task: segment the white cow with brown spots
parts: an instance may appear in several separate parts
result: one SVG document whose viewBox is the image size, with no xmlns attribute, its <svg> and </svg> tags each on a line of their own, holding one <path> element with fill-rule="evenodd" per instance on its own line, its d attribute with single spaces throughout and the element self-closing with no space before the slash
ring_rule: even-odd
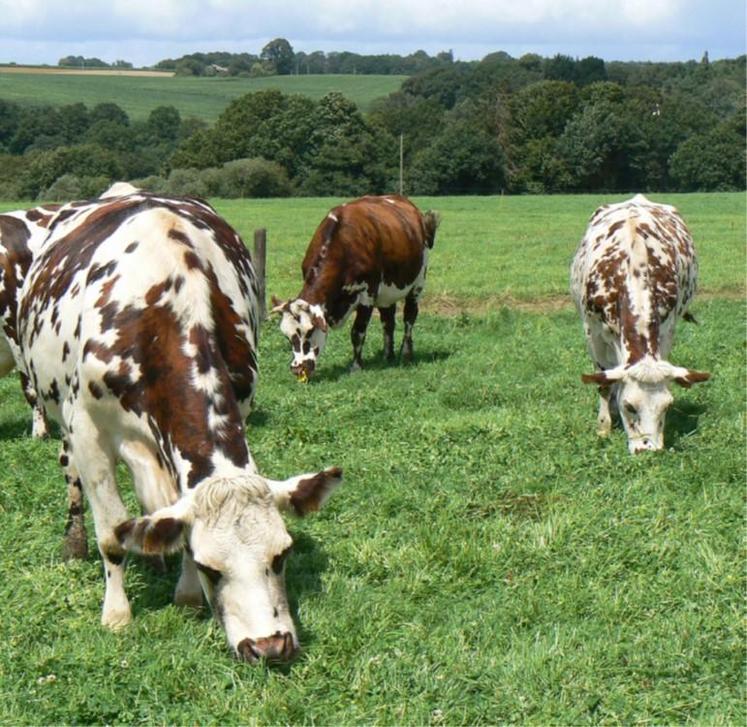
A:
<svg viewBox="0 0 747 727">
<path fill-rule="evenodd" d="M 672 380 L 684 388 L 708 379 L 710 375 L 671 364 L 667 359 L 672 347 L 675 325 L 678 318 L 688 317 L 687 310 L 696 290 L 697 264 L 692 238 L 682 218 L 674 207 L 651 202 L 641 194 L 624 203 L 601 206 L 593 215 L 571 266 L 571 293 L 581 315 L 590 352 L 598 373 L 582 376 L 583 382 L 599 384 L 600 397 L 598 431 L 601 436 L 609 434 L 612 422 L 610 402 L 617 406 L 626 432 L 630 453 L 662 449 L 665 414 L 673 399 L 667 387 Z"/>
<path fill-rule="evenodd" d="M 257 376 L 257 285 L 250 257 L 237 233 L 204 202 L 137 193 L 62 209 L 53 230 L 33 264 L 19 302 L 19 336 L 23 365 L 51 418 L 59 423 L 66 449 L 61 462 L 70 481 L 81 483 L 92 511 L 107 583 L 101 621 L 113 629 L 130 622 L 131 610 L 124 588 L 124 559 L 128 550 L 153 555 L 184 549 L 182 569 L 175 596 L 176 603 L 198 605 L 205 595 L 234 652 L 243 660 L 290 660 L 299 647 L 285 592 L 284 563 L 292 544 L 279 510 L 303 515 L 320 507 L 342 478 L 337 467 L 276 482 L 259 474 L 247 445 L 243 424 L 252 404 Z M 115 478 L 117 461 L 123 461 L 132 473 L 136 495 L 146 515 L 131 519 L 119 494 Z"/>
</svg>

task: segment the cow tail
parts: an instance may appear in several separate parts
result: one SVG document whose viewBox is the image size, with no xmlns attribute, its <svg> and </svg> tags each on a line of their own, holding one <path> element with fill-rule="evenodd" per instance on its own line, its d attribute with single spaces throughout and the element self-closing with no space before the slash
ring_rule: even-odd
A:
<svg viewBox="0 0 747 727">
<path fill-rule="evenodd" d="M 432 249 L 434 245 L 435 237 L 436 232 L 441 220 L 440 214 L 437 211 L 429 210 L 423 214 L 423 220 L 425 243 L 429 249 Z"/>
</svg>

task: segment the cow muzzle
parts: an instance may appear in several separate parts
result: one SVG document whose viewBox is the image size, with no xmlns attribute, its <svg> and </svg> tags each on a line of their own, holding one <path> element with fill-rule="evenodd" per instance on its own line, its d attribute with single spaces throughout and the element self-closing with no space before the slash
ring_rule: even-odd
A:
<svg viewBox="0 0 747 727">
<path fill-rule="evenodd" d="M 663 449 L 663 444 L 658 442 L 654 437 L 647 437 L 646 436 L 638 438 L 629 441 L 629 450 L 631 454 L 639 454 L 648 451 L 655 451 Z"/>
<path fill-rule="evenodd" d="M 282 633 L 278 631 L 271 636 L 256 639 L 248 638 L 243 639 L 237 646 L 237 651 L 239 658 L 254 665 L 262 659 L 272 663 L 288 663 L 299 653 L 293 635 L 289 632 Z"/>
<path fill-rule="evenodd" d="M 298 383 L 308 383 L 315 369 L 315 363 L 312 359 L 307 359 L 298 364 L 294 363 L 290 366 L 292 373 L 296 376 Z"/>
</svg>

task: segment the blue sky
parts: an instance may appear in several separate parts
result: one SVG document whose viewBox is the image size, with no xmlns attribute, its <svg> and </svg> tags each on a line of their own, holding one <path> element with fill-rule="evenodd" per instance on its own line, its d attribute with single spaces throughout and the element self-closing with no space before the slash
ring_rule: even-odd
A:
<svg viewBox="0 0 747 727">
<path fill-rule="evenodd" d="M 288 39 L 296 51 L 342 51 L 407 54 L 422 48 L 431 54 L 451 49 L 459 60 L 474 60 L 501 49 L 516 57 L 528 52 L 549 56 L 561 53 L 577 57 L 595 55 L 608 60 L 699 60 L 707 49 L 712 60 L 745 54 L 745 0 L 299 0 L 0 0 L 0 62 L 55 64 L 64 55 L 96 56 L 109 63 L 121 58 L 142 67 L 191 52 L 217 50 L 258 53 L 275 36 Z"/>
</svg>

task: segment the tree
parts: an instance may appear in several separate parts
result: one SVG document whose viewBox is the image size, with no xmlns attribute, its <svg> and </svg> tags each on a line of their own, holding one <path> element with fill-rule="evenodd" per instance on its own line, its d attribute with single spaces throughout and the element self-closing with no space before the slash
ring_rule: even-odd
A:
<svg viewBox="0 0 747 727">
<path fill-rule="evenodd" d="M 670 172 L 679 189 L 686 191 L 722 191 L 741 190 L 745 188 L 746 159 L 744 135 L 736 132 L 727 122 L 707 133 L 694 136 L 680 144 L 671 159 Z"/>
<path fill-rule="evenodd" d="M 465 121 L 457 121 L 449 124 L 427 149 L 417 155 L 411 171 L 411 192 L 418 194 L 487 194 L 499 192 L 506 187 L 507 174 L 505 153 L 493 136 Z"/>
<path fill-rule="evenodd" d="M 175 141 L 179 138 L 181 125 L 181 118 L 178 110 L 172 106 L 158 106 L 150 112 L 146 125 L 148 130 L 155 140 Z"/>
<path fill-rule="evenodd" d="M 265 45 L 261 52 L 261 59 L 269 64 L 278 75 L 288 75 L 293 71 L 294 52 L 289 42 L 283 38 L 276 38 Z"/>
</svg>

